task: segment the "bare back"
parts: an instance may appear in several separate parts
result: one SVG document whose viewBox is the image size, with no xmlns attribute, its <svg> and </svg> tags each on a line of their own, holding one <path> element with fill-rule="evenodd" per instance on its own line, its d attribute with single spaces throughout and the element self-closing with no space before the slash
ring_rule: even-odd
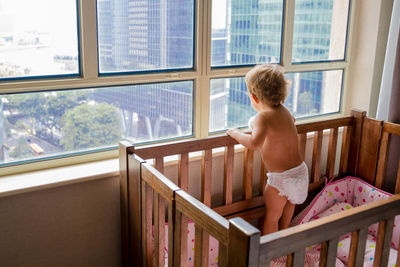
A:
<svg viewBox="0 0 400 267">
<path fill-rule="evenodd" d="M 263 124 L 262 127 L 266 134 L 264 143 L 260 149 L 263 161 L 269 172 L 282 172 L 295 167 L 302 163 L 302 159 L 299 153 L 298 146 L 297 132 L 293 117 L 287 109 L 282 104 L 281 106 L 265 111 L 258 114 L 261 118 L 258 119 L 258 125 Z"/>
</svg>

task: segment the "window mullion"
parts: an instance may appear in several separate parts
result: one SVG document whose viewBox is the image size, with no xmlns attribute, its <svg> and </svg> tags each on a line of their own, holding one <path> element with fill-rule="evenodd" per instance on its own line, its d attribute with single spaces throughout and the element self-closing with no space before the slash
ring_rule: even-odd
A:
<svg viewBox="0 0 400 267">
<path fill-rule="evenodd" d="M 96 0 L 79 0 L 79 29 L 80 51 L 81 75 L 86 80 L 92 80 L 98 78 L 98 53 L 97 30 L 97 7 Z"/>
<path fill-rule="evenodd" d="M 197 39 L 196 60 L 197 71 L 199 74 L 199 78 L 196 82 L 195 107 L 195 127 L 194 132 L 196 137 L 204 137 L 208 136 L 209 124 L 209 96 L 210 92 L 209 77 L 208 77 L 211 67 L 211 0 L 203 0 L 205 1 L 196 0 L 197 7 L 196 32 Z"/>
<path fill-rule="evenodd" d="M 290 67 L 292 64 L 292 58 L 293 36 L 294 25 L 295 5 L 295 0 L 285 0 L 284 3 L 284 13 L 283 30 L 282 34 L 281 53 L 281 58 L 282 56 L 281 63 L 282 65 L 285 69 Z"/>
</svg>

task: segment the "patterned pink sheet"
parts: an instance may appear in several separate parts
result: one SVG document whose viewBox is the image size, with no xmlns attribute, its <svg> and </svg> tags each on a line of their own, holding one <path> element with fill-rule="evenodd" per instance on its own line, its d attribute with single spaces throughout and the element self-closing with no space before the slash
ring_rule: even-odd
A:
<svg viewBox="0 0 400 267">
<path fill-rule="evenodd" d="M 187 265 L 184 265 L 190 267 L 194 266 L 194 250 L 195 238 L 194 240 L 195 234 L 195 224 L 193 221 L 189 220 L 188 225 L 188 229 L 187 236 L 188 234 L 187 249 Z M 218 266 L 218 246 L 219 244 L 217 240 L 211 236 L 210 235 L 209 246 L 209 255 L 208 266 Z M 165 266 L 167 267 L 168 265 L 168 223 L 166 223 L 165 226 L 165 244 L 164 248 L 165 254 Z M 153 239 L 154 237 L 154 232 L 153 234 Z"/>
<path fill-rule="evenodd" d="M 309 206 L 305 209 L 292 220 L 292 226 L 301 224 L 327 216 L 381 199 L 385 199 L 393 194 L 391 194 L 376 188 L 356 177 L 349 176 L 337 181 L 329 183 L 324 187 L 320 194 L 316 196 Z M 340 236 L 335 267 L 345 267 L 348 261 L 348 255 L 351 239 L 350 234 Z M 375 250 L 375 243 L 377 231 L 377 223 L 369 227 L 369 234 L 367 240 L 365 257 L 363 266 L 372 266 Z M 396 262 L 400 231 L 400 216 L 396 216 L 392 240 L 392 247 L 390 251 L 389 266 L 394 267 Z M 316 245 L 306 248 L 304 267 L 315 267 L 319 266 L 320 245 Z M 189 221 L 188 226 L 188 266 L 193 266 L 194 246 L 194 222 Z M 218 241 L 210 235 L 209 252 L 209 266 L 218 266 Z M 270 262 L 272 267 L 282 267 L 286 266 L 286 256 Z M 165 224 L 165 266 L 167 266 L 168 254 L 168 224 Z"/>
<path fill-rule="evenodd" d="M 347 177 L 340 180 L 327 184 L 311 203 L 311 204 L 292 220 L 292 225 L 296 225 L 301 224 L 324 217 L 365 204 L 382 199 L 388 198 L 391 194 L 376 188 L 356 177 Z M 378 223 L 369 227 L 369 234 L 367 240 L 364 261 L 364 266 L 372 266 L 375 252 L 377 229 Z M 336 266 L 346 266 L 348 259 L 348 255 L 351 239 L 350 234 L 339 237 Z M 397 253 L 400 231 L 399 227 L 400 223 L 400 216 L 396 216 L 395 220 L 388 266 L 396 266 Z M 318 266 L 319 260 L 320 245 L 315 245 L 306 248 L 305 266 Z M 283 264 L 285 259 L 279 259 L 274 261 L 273 266 L 286 266 L 281 264 Z"/>
</svg>

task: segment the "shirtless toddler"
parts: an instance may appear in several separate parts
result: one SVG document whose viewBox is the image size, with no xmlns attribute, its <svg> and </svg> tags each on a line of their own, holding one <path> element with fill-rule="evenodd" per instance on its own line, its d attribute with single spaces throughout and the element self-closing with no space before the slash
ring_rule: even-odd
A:
<svg viewBox="0 0 400 267">
<path fill-rule="evenodd" d="M 287 228 L 289 225 L 294 212 L 295 204 L 300 204 L 304 202 L 307 196 L 308 188 L 308 170 L 300 155 L 298 148 L 297 132 L 293 117 L 287 109 L 282 105 L 287 95 L 287 83 L 283 73 L 278 66 L 270 65 L 258 65 L 248 72 L 245 78 L 252 107 L 258 112 L 254 119 L 250 124 L 252 128 L 251 134 L 244 133 L 237 129 L 231 129 L 227 131 L 227 134 L 249 149 L 261 151 L 262 159 L 268 171 L 268 181 L 264 191 L 264 197 L 266 209 L 266 213 L 263 228 L 263 235 Z"/>
</svg>

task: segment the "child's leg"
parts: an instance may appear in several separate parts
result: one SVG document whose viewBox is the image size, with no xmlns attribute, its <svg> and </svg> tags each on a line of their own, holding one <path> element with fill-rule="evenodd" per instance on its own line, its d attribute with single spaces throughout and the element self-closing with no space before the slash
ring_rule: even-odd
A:
<svg viewBox="0 0 400 267">
<path fill-rule="evenodd" d="M 292 217 L 294 213 L 295 208 L 295 204 L 293 204 L 289 201 L 287 201 L 285 206 L 284 207 L 283 211 L 282 216 L 279 223 L 279 230 L 282 230 L 288 228 L 290 224 Z"/>
<path fill-rule="evenodd" d="M 279 218 L 281 218 L 283 210 L 287 202 L 287 198 L 279 195 L 279 191 L 275 188 L 271 186 L 267 185 L 264 190 L 264 197 L 266 209 L 266 212 L 263 227 L 263 235 L 278 231 Z"/>
</svg>

